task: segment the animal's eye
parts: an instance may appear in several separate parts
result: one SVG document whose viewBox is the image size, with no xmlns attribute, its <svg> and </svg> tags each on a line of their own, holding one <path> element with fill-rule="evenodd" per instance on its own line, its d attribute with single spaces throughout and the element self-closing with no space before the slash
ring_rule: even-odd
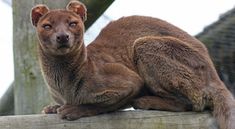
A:
<svg viewBox="0 0 235 129">
<path fill-rule="evenodd" d="M 48 24 L 44 24 L 42 27 L 46 30 L 50 30 L 52 27 L 52 25 Z"/>
<path fill-rule="evenodd" d="M 71 27 L 76 27 L 77 26 L 77 22 L 70 22 L 69 25 Z"/>
</svg>

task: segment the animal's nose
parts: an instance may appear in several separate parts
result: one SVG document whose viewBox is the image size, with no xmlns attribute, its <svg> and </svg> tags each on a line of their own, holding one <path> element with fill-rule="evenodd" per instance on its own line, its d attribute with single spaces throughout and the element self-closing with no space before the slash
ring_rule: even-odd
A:
<svg viewBox="0 0 235 129">
<path fill-rule="evenodd" d="M 69 39 L 69 35 L 65 34 L 61 34 L 57 36 L 56 37 L 56 41 L 61 44 L 65 44 L 68 43 Z"/>
</svg>

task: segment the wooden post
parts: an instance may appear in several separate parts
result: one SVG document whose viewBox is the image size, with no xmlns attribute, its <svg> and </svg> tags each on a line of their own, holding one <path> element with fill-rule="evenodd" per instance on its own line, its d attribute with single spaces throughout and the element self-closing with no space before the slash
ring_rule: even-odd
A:
<svg viewBox="0 0 235 129">
<path fill-rule="evenodd" d="M 0 128 L 3 129 L 218 129 L 217 125 L 214 118 L 212 118 L 210 114 L 206 113 L 184 112 L 179 113 L 173 112 L 149 111 L 129 111 L 127 112 L 119 112 L 102 115 L 91 117 L 82 118 L 78 120 L 74 121 L 68 121 L 59 119 L 57 115 L 34 115 L 16 116 L 0 117 Z"/>
<path fill-rule="evenodd" d="M 13 42 L 14 56 L 15 78 L 14 96 L 15 104 L 15 114 L 23 114 L 40 113 L 38 112 L 43 109 L 41 108 L 52 101 L 51 100 L 41 75 L 40 70 L 37 59 L 36 45 L 37 41 L 36 39 L 36 35 L 30 22 L 30 11 L 33 6 L 37 4 L 35 1 L 23 0 L 13 0 L 13 35 L 14 39 Z M 39 3 L 42 2 L 38 0 L 37 2 Z"/>
<path fill-rule="evenodd" d="M 37 4 L 46 4 L 50 9 L 57 8 L 65 8 L 69 0 L 27 0 L 13 0 L 13 18 L 14 22 L 13 29 L 14 43 L 13 47 L 14 47 L 15 83 L 14 91 L 15 107 L 15 114 L 24 114 L 39 113 L 42 109 L 42 107 L 47 105 L 52 102 L 49 94 L 41 75 L 40 69 L 38 63 L 36 48 L 37 40 L 34 28 L 33 27 L 30 22 L 30 14 L 31 8 Z M 88 9 L 95 7 L 94 11 L 99 11 L 97 12 L 88 11 L 88 25 L 91 25 L 92 22 L 89 22 L 89 19 L 92 19 L 93 22 L 114 0 L 106 0 L 98 1 L 84 0 L 85 4 L 90 4 L 87 5 Z M 96 2 L 97 6 L 94 6 Z"/>
</svg>

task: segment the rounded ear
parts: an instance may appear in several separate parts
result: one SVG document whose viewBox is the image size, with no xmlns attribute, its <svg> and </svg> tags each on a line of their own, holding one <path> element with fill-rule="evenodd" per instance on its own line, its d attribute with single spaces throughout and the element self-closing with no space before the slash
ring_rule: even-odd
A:
<svg viewBox="0 0 235 129">
<path fill-rule="evenodd" d="M 49 11 L 49 8 L 45 5 L 38 5 L 34 7 L 33 7 L 31 11 L 31 20 L 32 24 L 36 27 L 39 20 L 39 19 Z"/>
<path fill-rule="evenodd" d="M 66 7 L 66 9 L 75 13 L 79 15 L 83 21 L 83 22 L 86 21 L 87 15 L 87 10 L 84 4 L 78 1 L 71 1 L 71 3 L 70 1 Z"/>
</svg>

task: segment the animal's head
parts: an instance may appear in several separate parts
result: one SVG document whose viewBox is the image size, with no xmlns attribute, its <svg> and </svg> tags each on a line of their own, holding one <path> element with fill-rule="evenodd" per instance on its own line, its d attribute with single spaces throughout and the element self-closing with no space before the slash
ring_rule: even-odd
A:
<svg viewBox="0 0 235 129">
<path fill-rule="evenodd" d="M 40 41 L 40 45 L 43 50 L 44 51 L 51 54 L 58 55 L 63 55 L 68 53 L 76 49 L 79 49 L 83 43 L 84 27 L 84 22 L 86 19 L 86 7 L 81 3 L 77 1 L 72 1 L 67 5 L 66 9 L 54 10 L 49 10 L 49 8 L 45 5 L 38 5 L 33 8 L 31 12 L 31 19 L 33 26 L 35 26 L 37 31 L 38 37 Z"/>
</svg>

